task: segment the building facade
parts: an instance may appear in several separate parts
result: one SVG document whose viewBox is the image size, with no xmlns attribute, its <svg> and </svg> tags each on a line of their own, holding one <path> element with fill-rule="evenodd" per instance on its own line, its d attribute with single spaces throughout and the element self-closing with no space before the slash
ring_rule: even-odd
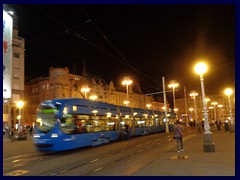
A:
<svg viewBox="0 0 240 180">
<path fill-rule="evenodd" d="M 207 109 L 209 122 L 212 121 L 216 121 L 214 120 L 219 119 L 222 121 L 229 120 L 230 116 L 229 105 L 229 101 L 227 96 L 223 93 L 224 94 L 219 94 L 209 95 L 206 97 L 210 99 L 207 102 Z M 176 99 L 176 106 L 178 109 L 178 114 L 180 118 L 184 118 L 187 113 L 188 120 L 194 119 L 195 121 L 195 115 L 194 102 L 193 98 L 189 97 L 190 98 L 184 98 Z M 202 100 L 201 96 L 196 96 L 195 102 L 196 100 L 197 114 L 197 119 L 201 121 L 204 118 L 203 113 L 203 109 Z M 233 117 L 235 120 L 235 98 L 234 93 L 231 97 L 231 104 Z M 219 103 L 215 106 L 210 103 L 215 102 Z M 192 111 L 188 110 L 192 107 Z M 221 105 L 223 106 L 218 106 Z"/>
<path fill-rule="evenodd" d="M 13 29 L 12 38 L 12 46 L 11 44 L 12 50 L 12 58 L 10 66 L 11 70 L 11 79 L 9 83 L 11 83 L 11 98 L 4 98 L 3 109 L 3 123 L 12 125 L 17 123 L 17 118 L 19 114 L 19 109 L 16 104 L 16 101 L 24 100 L 24 84 L 25 78 L 24 74 L 25 68 L 24 70 L 25 54 L 25 39 L 21 37 L 18 35 L 18 31 L 17 29 Z"/>
<path fill-rule="evenodd" d="M 105 80 L 90 74 L 84 75 L 80 75 L 74 74 L 69 72 L 69 68 L 52 68 L 52 66 L 49 70 L 49 77 L 41 77 L 33 79 L 25 84 L 25 101 L 26 103 L 24 107 L 25 111 L 24 118 L 25 123 L 31 124 L 35 121 L 36 115 L 36 110 L 39 103 L 45 100 L 57 98 L 66 98 L 71 97 L 91 99 L 95 97 L 97 101 L 105 102 L 117 105 L 125 106 L 124 102 L 127 97 L 126 90 L 125 86 L 120 87 L 116 87 L 112 81 L 109 84 L 105 82 Z M 164 102 L 155 101 L 152 96 L 145 96 L 141 91 L 134 87 L 134 83 L 133 85 L 129 86 L 128 95 L 130 102 L 127 106 L 141 108 L 146 108 L 146 104 L 152 104 L 151 108 L 161 110 L 164 105 Z M 89 88 L 89 92 L 83 92 L 81 88 L 85 88 Z"/>
</svg>

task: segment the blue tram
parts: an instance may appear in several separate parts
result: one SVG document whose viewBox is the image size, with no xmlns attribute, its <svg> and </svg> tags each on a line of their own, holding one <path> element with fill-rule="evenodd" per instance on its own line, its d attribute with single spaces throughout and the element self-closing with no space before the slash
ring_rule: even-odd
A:
<svg viewBox="0 0 240 180">
<path fill-rule="evenodd" d="M 56 99 L 44 101 L 38 106 L 33 138 L 34 143 L 39 151 L 60 151 L 78 148 L 88 146 L 95 146 L 108 143 L 112 141 L 117 140 L 122 137 L 121 136 L 126 123 L 129 127 L 129 136 L 136 136 L 162 132 L 165 132 L 165 124 L 163 120 L 164 113 L 156 110 L 149 110 L 137 108 L 132 108 L 123 106 L 119 106 L 107 103 L 76 98 L 66 98 L 64 99 Z M 171 130 L 172 123 L 170 122 L 169 129 Z"/>
</svg>

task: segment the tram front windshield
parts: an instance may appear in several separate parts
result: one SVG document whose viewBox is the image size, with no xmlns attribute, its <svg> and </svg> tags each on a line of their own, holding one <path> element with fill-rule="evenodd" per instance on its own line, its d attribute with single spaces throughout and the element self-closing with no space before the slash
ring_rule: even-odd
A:
<svg viewBox="0 0 240 180">
<path fill-rule="evenodd" d="M 56 117 L 56 113 L 58 112 L 57 108 L 53 106 L 41 105 L 40 104 L 37 110 L 36 127 L 39 130 L 46 133 L 51 130 L 54 126 L 57 119 Z"/>
</svg>

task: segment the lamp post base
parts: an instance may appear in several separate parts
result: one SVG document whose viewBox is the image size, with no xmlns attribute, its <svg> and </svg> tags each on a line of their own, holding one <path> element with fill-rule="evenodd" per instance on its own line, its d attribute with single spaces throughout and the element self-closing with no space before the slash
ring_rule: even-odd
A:
<svg viewBox="0 0 240 180">
<path fill-rule="evenodd" d="M 235 128 L 234 124 L 230 124 L 230 133 L 235 133 Z"/>
<path fill-rule="evenodd" d="M 204 134 L 204 138 L 203 149 L 204 152 L 215 152 L 215 145 L 212 141 L 212 134 Z"/>
</svg>

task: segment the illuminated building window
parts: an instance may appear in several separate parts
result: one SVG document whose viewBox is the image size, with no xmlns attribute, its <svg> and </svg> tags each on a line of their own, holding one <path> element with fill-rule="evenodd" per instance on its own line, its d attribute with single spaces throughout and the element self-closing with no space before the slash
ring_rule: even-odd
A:
<svg viewBox="0 0 240 180">
<path fill-rule="evenodd" d="M 19 77 L 19 75 L 13 75 L 13 79 L 17 80 L 21 79 Z"/>
<path fill-rule="evenodd" d="M 18 53 L 14 53 L 14 57 L 16 58 L 20 58 L 20 54 Z"/>
</svg>

